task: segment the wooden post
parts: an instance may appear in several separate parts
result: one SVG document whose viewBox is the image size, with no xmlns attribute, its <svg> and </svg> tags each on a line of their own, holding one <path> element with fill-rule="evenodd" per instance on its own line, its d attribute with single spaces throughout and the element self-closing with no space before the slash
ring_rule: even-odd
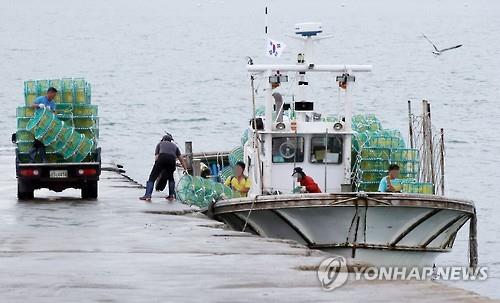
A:
<svg viewBox="0 0 500 303">
<path fill-rule="evenodd" d="M 444 197 L 445 193 L 445 154 L 444 135 L 444 130 L 445 129 L 441 128 L 440 133 L 441 133 L 440 142 L 440 166 L 441 178 L 440 182 L 441 188 L 441 193 Z"/>
<path fill-rule="evenodd" d="M 469 225 L 469 267 L 473 269 L 476 269 L 478 264 L 478 257 L 477 236 L 477 220 L 476 213 L 474 213 L 470 220 Z"/>
<path fill-rule="evenodd" d="M 427 123 L 427 102 L 426 100 L 422 100 L 423 111 L 422 112 L 422 123 L 421 121 L 422 129 L 422 134 L 423 138 L 422 143 L 422 153 L 421 157 L 422 159 L 421 163 L 423 164 L 421 170 L 422 168 L 422 181 L 425 182 L 429 182 L 430 179 L 428 173 L 429 173 L 428 152 L 427 154 L 428 149 L 427 144 L 428 144 Z"/>
<path fill-rule="evenodd" d="M 193 157 L 192 142 L 190 141 L 186 141 L 185 144 L 186 163 L 188 167 L 188 173 L 192 174 L 193 172 Z"/>
<path fill-rule="evenodd" d="M 193 159 L 192 164 L 192 175 L 195 176 L 200 176 L 201 174 L 201 160 L 199 159 Z"/>
<path fill-rule="evenodd" d="M 408 100 L 408 112 L 409 130 L 409 138 L 410 148 L 414 149 L 413 131 L 413 125 L 411 107 L 411 100 Z"/>
<path fill-rule="evenodd" d="M 434 159 L 434 149 L 433 142 L 432 127 L 431 112 L 430 105 L 431 104 L 426 101 L 427 105 L 427 110 L 428 120 L 427 120 L 429 144 L 430 160 L 431 177 L 431 181 L 434 187 L 434 193 L 438 192 L 437 191 L 435 186 L 436 186 L 435 180 L 436 178 L 435 174 Z"/>
</svg>

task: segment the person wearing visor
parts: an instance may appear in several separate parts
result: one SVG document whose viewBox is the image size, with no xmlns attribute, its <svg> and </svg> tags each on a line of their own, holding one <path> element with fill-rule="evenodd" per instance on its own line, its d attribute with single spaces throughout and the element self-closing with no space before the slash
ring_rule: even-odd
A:
<svg viewBox="0 0 500 303">
<path fill-rule="evenodd" d="M 292 177 L 295 177 L 302 187 L 304 187 L 306 192 L 309 193 L 321 193 L 321 191 L 318 185 L 314 180 L 312 177 L 306 175 L 301 167 L 295 167 L 293 171 Z"/>
<path fill-rule="evenodd" d="M 166 177 L 168 181 L 169 189 L 169 195 L 165 198 L 170 201 L 175 200 L 175 181 L 173 175 L 176 169 L 176 160 L 179 160 L 184 170 L 187 171 L 187 166 L 184 159 L 181 155 L 181 153 L 178 147 L 173 141 L 172 135 L 167 133 L 157 145 L 155 151 L 155 162 L 146 185 L 146 191 L 144 195 L 138 199 L 149 202 L 151 201 L 151 197 L 154 187 L 155 181 L 162 172 L 166 173 Z"/>
</svg>

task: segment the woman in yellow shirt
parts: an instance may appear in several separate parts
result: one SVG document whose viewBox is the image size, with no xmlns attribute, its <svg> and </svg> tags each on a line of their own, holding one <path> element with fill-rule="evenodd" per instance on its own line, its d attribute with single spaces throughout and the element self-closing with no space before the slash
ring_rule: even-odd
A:
<svg viewBox="0 0 500 303">
<path fill-rule="evenodd" d="M 251 185 L 250 179 L 246 176 L 244 175 L 245 165 L 243 162 L 237 162 L 235 167 L 234 170 L 235 175 L 232 176 L 226 179 L 224 184 L 227 186 L 231 187 L 232 190 L 238 193 L 242 197 L 246 197 L 250 189 Z"/>
</svg>

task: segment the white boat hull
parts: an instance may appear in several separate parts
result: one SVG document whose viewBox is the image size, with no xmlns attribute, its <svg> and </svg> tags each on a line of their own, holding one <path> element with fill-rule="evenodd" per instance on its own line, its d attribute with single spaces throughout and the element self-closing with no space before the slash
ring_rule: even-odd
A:
<svg viewBox="0 0 500 303">
<path fill-rule="evenodd" d="M 215 218 L 221 220 L 236 230 L 244 230 L 261 236 L 294 240 L 311 248 L 320 249 L 333 254 L 345 256 L 353 263 L 376 266 L 385 265 L 399 265 L 432 266 L 437 255 L 451 250 L 458 230 L 475 214 L 474 204 L 468 201 L 455 200 L 434 196 L 402 194 L 358 193 L 339 193 L 337 194 L 319 194 L 268 196 L 262 196 L 255 199 L 244 199 L 221 201 L 214 204 L 209 211 Z"/>
</svg>

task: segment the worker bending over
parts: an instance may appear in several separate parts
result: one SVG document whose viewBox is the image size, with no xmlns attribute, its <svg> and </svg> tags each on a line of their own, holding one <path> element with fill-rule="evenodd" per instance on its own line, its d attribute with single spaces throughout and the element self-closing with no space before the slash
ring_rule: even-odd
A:
<svg viewBox="0 0 500 303">
<path fill-rule="evenodd" d="M 175 198 L 175 181 L 173 175 L 176 169 L 176 160 L 178 158 L 185 172 L 187 170 L 187 166 L 178 147 L 173 141 L 173 136 L 167 133 L 157 145 L 155 152 L 155 162 L 146 185 L 146 191 L 144 196 L 139 199 L 146 201 L 151 201 L 151 197 L 154 187 L 154 183 L 162 171 L 167 174 L 166 177 L 169 184 L 169 195 L 165 198 L 172 202 Z"/>
</svg>

